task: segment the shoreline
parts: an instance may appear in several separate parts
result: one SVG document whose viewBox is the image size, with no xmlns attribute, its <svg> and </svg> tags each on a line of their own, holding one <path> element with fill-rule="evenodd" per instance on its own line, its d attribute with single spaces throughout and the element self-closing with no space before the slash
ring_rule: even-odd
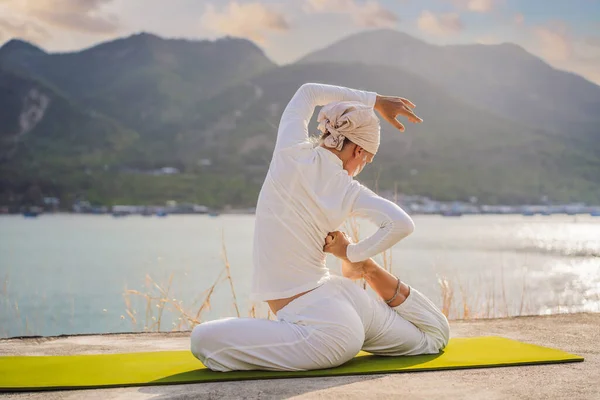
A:
<svg viewBox="0 0 600 400">
<path fill-rule="evenodd" d="M 415 216 L 434 216 L 450 218 L 476 216 L 489 216 L 496 217 L 500 216 L 509 217 L 552 217 L 556 216 L 569 217 L 600 217 L 600 206 L 594 206 L 594 210 L 570 213 L 566 212 L 545 212 L 539 211 L 533 212 L 525 211 L 503 212 L 446 212 L 442 211 L 428 212 L 411 211 L 408 215 Z M 145 214 L 141 212 L 116 213 L 114 212 L 100 212 L 96 213 L 90 212 L 78 212 L 61 210 L 59 211 L 43 211 L 31 216 L 34 217 L 48 215 L 71 215 L 94 216 L 114 216 L 123 217 L 140 216 L 145 217 L 160 216 L 158 217 L 183 215 L 188 216 L 212 216 L 231 215 L 242 216 L 246 215 L 250 216 L 254 216 L 255 212 L 241 209 L 227 210 L 222 210 L 218 209 L 210 212 L 168 212 L 158 215 L 154 213 Z M 4 213 L 0 212 L 0 216 L 24 216 L 24 212 L 8 212 Z"/>
<path fill-rule="evenodd" d="M 172 336 L 177 337 L 186 334 L 191 334 L 191 330 L 181 330 L 179 331 L 165 331 L 155 332 L 157 331 L 141 332 L 137 331 L 119 332 L 87 333 L 77 333 L 53 335 L 45 336 L 41 335 L 21 336 L 16 336 L 4 338 L 0 338 L 0 356 L 5 356 L 11 354 L 4 354 L 3 349 L 3 342 L 13 340 L 20 340 L 25 341 L 29 340 L 44 341 L 51 341 L 63 339 L 86 337 L 100 337 L 123 336 L 132 336 L 136 335 L 153 336 L 168 338 Z M 451 325 L 456 324 L 478 322 L 487 322 L 511 320 L 538 318 L 549 318 L 568 315 L 598 315 L 600 319 L 600 311 L 596 312 L 584 311 L 568 312 L 552 314 L 538 315 L 522 315 L 505 317 L 483 318 L 471 318 L 449 319 Z"/>
</svg>

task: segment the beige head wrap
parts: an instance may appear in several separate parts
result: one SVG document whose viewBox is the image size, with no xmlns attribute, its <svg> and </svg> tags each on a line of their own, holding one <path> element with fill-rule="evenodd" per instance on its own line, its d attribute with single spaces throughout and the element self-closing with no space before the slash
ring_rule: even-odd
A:
<svg viewBox="0 0 600 400">
<path fill-rule="evenodd" d="M 380 143 L 380 126 L 379 121 L 372 108 L 359 102 L 346 101 L 344 102 L 335 102 L 325 105 L 320 112 L 317 120 L 319 124 L 318 129 L 323 133 L 330 132 L 323 142 L 326 147 L 342 150 L 344 139 L 347 138 L 354 143 L 372 154 L 376 154 Z"/>
</svg>

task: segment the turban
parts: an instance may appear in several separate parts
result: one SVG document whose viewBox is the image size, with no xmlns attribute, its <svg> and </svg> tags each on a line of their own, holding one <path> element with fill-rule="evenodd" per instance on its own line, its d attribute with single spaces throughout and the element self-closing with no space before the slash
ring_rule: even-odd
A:
<svg viewBox="0 0 600 400">
<path fill-rule="evenodd" d="M 330 103 L 324 106 L 319 113 L 317 121 L 319 124 L 318 129 L 323 133 L 328 132 L 330 135 L 325 138 L 324 145 L 329 148 L 335 148 L 341 151 L 345 137 L 372 154 L 376 154 L 380 143 L 380 127 L 379 120 L 372 108 L 360 102 L 348 101 Z"/>
</svg>

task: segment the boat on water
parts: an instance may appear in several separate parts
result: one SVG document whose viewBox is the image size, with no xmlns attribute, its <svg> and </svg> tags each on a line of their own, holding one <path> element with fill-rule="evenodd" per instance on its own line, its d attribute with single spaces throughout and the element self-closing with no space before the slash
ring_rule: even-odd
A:
<svg viewBox="0 0 600 400">
<path fill-rule="evenodd" d="M 462 212 L 455 210 L 446 210 L 441 213 L 442 216 L 447 217 L 460 217 L 464 214 Z"/>
<path fill-rule="evenodd" d="M 157 213 L 156 211 L 156 216 L 159 217 L 164 217 L 168 216 L 168 213 L 165 211 L 158 211 Z"/>
<path fill-rule="evenodd" d="M 42 214 L 43 212 L 43 210 L 39 207 L 30 207 L 30 208 L 23 211 L 23 213 L 22 213 L 25 218 L 35 218 Z"/>
</svg>

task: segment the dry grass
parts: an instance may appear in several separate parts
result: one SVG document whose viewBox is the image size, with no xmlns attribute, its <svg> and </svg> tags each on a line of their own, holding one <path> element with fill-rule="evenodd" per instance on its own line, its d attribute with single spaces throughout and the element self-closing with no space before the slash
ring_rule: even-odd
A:
<svg viewBox="0 0 600 400">
<path fill-rule="evenodd" d="M 164 310 L 169 310 L 178 322 L 173 322 L 171 330 L 175 331 L 191 329 L 202 321 L 202 314 L 211 308 L 211 298 L 220 282 L 228 281 L 236 314 L 239 318 L 241 316 L 235 291 L 223 233 L 222 238 L 222 254 L 224 266 L 212 285 L 201 294 L 200 306 L 194 310 L 186 309 L 182 300 L 178 300 L 170 295 L 170 291 L 173 278 L 173 273 L 169 277 L 168 284 L 165 289 L 153 280 L 150 276 L 146 274 L 146 292 L 130 289 L 125 289 L 124 298 L 126 308 L 125 312 L 130 319 L 134 330 L 153 331 L 161 331 L 161 324 Z M 144 321 L 140 321 L 136 316 L 137 312 L 132 306 L 131 295 L 143 298 L 146 304 Z M 256 305 L 252 305 L 248 315 L 255 318 L 259 316 Z M 158 309 L 155 316 L 155 308 Z"/>
<path fill-rule="evenodd" d="M 132 331 L 160 331 L 171 330 L 176 331 L 189 330 L 204 320 L 203 316 L 211 307 L 212 298 L 220 284 L 227 282 L 236 316 L 241 316 L 224 238 L 222 236 L 222 257 L 224 265 L 214 282 L 188 307 L 172 293 L 174 274 L 170 275 L 165 285 L 156 282 L 149 274 L 145 276 L 145 290 L 125 289 L 123 296 L 126 310 L 120 319 L 130 320 Z M 491 318 L 527 315 L 531 314 L 527 275 L 524 270 L 520 291 L 520 299 L 510 298 L 514 309 L 510 311 L 505 282 L 504 269 L 501 269 L 499 278 L 480 278 L 476 284 L 464 284 L 456 274 L 438 274 L 438 285 L 441 297 L 438 302 L 443 313 L 451 319 L 468 319 Z M 9 337 L 9 326 L 19 327 L 23 335 L 40 334 L 41 324 L 31 324 L 31 315 L 22 316 L 18 301 L 9 299 L 9 275 L 5 274 L 0 290 L 0 309 L 11 323 L 0 327 L 0 337 Z M 266 313 L 261 312 L 262 307 L 252 303 L 247 313 L 248 317 L 276 319 L 267 307 Z M 355 219 L 349 219 L 344 229 L 354 241 L 360 241 L 360 227 Z M 382 267 L 391 272 L 394 268 L 391 249 L 381 254 Z M 142 301 L 144 311 L 140 315 L 133 306 L 132 298 Z M 556 306 L 550 309 L 551 312 L 564 312 L 560 299 L 556 299 Z M 165 326 L 165 319 L 168 314 L 168 320 L 175 320 L 169 327 Z M 361 286 L 366 287 L 364 280 Z M 597 299 L 600 303 L 600 293 Z"/>
<path fill-rule="evenodd" d="M 474 288 L 463 284 L 457 276 L 450 280 L 446 274 L 437 276 L 441 295 L 441 310 L 449 319 L 474 319 L 497 318 L 531 315 L 531 311 L 527 305 L 529 301 L 529 293 L 526 278 L 527 274 L 523 272 L 523 280 L 518 303 L 514 297 L 511 303 L 519 307 L 511 311 L 506 292 L 506 287 L 504 275 L 504 268 L 501 268 L 499 281 L 496 277 L 480 279 Z M 456 290 L 457 286 L 461 298 L 456 298 Z"/>
<path fill-rule="evenodd" d="M 476 285 L 476 291 L 461 282 L 456 276 L 452 279 L 445 274 L 438 275 L 438 281 L 441 297 L 439 304 L 444 315 L 451 319 L 472 319 L 506 317 L 526 314 L 525 306 L 528 293 L 524 275 L 519 310 L 515 313 L 510 313 L 505 288 L 504 269 L 501 269 L 500 283 L 495 279 L 488 279 Z M 228 259 L 224 236 L 222 236 L 222 255 L 224 267 L 215 281 L 201 296 L 202 300 L 199 307 L 194 311 L 186 310 L 181 301 L 169 298 L 169 291 L 173 277 L 171 274 L 166 290 L 147 276 L 147 287 L 158 290 L 156 294 L 148 292 L 144 293 L 134 290 L 126 290 L 125 295 L 126 312 L 132 322 L 134 329 L 140 329 L 135 316 L 136 312 L 131 307 L 130 295 L 142 296 L 146 301 L 146 313 L 145 320 L 142 326 L 145 331 L 157 331 L 161 329 L 161 321 L 162 311 L 166 308 L 175 314 L 179 323 L 174 325 L 172 330 L 188 330 L 202 321 L 202 314 L 210 309 L 211 298 L 219 284 L 227 281 L 232 297 L 232 301 L 237 317 L 241 316 L 231 274 L 231 267 Z M 354 242 L 360 241 L 360 228 L 356 219 L 352 218 L 346 221 L 344 230 Z M 392 252 L 390 248 L 381 254 L 382 267 L 391 273 L 394 270 Z M 262 318 L 259 305 L 252 304 L 247 313 L 247 317 Z M 266 319 L 276 319 L 267 307 Z M 361 286 L 366 289 L 366 281 L 358 281 Z M 157 315 L 150 311 L 156 308 L 160 311 Z M 496 286 L 500 286 L 498 294 Z M 460 292 L 460 299 L 456 296 Z"/>
<path fill-rule="evenodd" d="M 507 317 L 527 315 L 525 308 L 528 296 L 525 273 L 524 272 L 519 311 L 515 313 L 510 313 L 505 289 L 504 268 L 502 268 L 500 275 L 500 297 L 502 309 L 498 310 L 500 306 L 496 304 L 498 296 L 496 292 L 498 284 L 496 278 L 486 279 L 487 287 L 485 291 L 485 301 L 481 302 L 480 297 L 483 286 L 481 280 L 475 291 L 462 283 L 458 276 L 451 280 L 446 274 L 438 275 L 438 282 L 441 298 L 439 303 L 442 312 L 450 319 L 473 319 Z M 346 221 L 344 229 L 354 242 L 358 242 L 360 238 L 360 226 L 354 217 Z M 381 253 L 382 267 L 389 272 L 393 274 L 393 257 L 392 248 Z M 455 299 L 456 287 L 460 293 L 460 299 Z M 366 284 L 363 280 L 361 284 L 366 290 Z M 394 202 L 397 202 L 397 194 L 395 194 Z"/>
<path fill-rule="evenodd" d="M 224 267 L 213 284 L 206 290 L 201 295 L 202 300 L 199 307 L 194 311 L 186 309 L 182 301 L 170 296 L 169 289 L 173 278 L 173 274 L 169 275 L 169 287 L 165 290 L 159 285 L 148 275 L 146 275 L 146 292 L 130 289 L 125 289 L 124 297 L 126 312 L 131 321 L 133 330 L 154 331 L 160 331 L 163 312 L 166 309 L 176 316 L 178 322 L 174 322 L 171 330 L 175 331 L 182 330 L 188 330 L 192 328 L 197 324 L 201 322 L 202 313 L 210 309 L 211 303 L 211 298 L 218 284 L 224 280 L 223 276 L 227 274 L 227 267 Z M 144 320 L 140 321 L 136 316 L 137 312 L 132 306 L 130 295 L 137 296 L 143 298 L 146 304 Z M 155 308 L 159 309 L 155 316 Z"/>
<path fill-rule="evenodd" d="M 524 272 L 519 311 L 515 313 L 510 313 L 506 295 L 504 275 L 504 268 L 502 268 L 500 279 L 500 292 L 503 308 L 500 314 L 496 304 L 496 291 L 497 283 L 496 279 L 486 280 L 488 286 L 485 295 L 486 301 L 480 302 L 480 294 L 483 287 L 481 281 L 474 293 L 471 288 L 464 285 L 457 276 L 451 279 L 446 275 L 438 276 L 438 283 L 441 295 L 440 304 L 441 310 L 449 319 L 471 319 L 519 316 L 528 314 L 524 307 L 528 296 L 525 273 Z M 360 226 L 355 218 L 351 218 L 346 221 L 345 230 L 354 242 L 358 242 L 360 238 Z M 388 249 L 381 254 L 383 268 L 393 274 L 393 256 L 392 249 Z M 455 295 L 457 285 L 461 296 L 460 305 Z M 394 202 L 398 204 L 397 184 L 394 191 Z M 375 182 L 377 193 L 379 174 Z M 366 290 L 366 283 L 363 279 L 362 285 Z"/>
</svg>

